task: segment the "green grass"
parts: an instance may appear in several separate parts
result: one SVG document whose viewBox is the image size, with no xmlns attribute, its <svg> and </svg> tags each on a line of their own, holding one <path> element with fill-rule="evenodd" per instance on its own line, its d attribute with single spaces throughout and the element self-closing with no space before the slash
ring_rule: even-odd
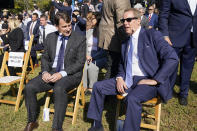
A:
<svg viewBox="0 0 197 131">
<path fill-rule="evenodd" d="M 176 93 L 180 90 L 176 84 L 175 90 L 175 94 L 173 98 L 169 100 L 167 104 L 162 104 L 161 119 L 161 123 L 160 130 L 163 131 L 197 131 L 197 64 L 196 62 L 193 72 L 191 80 L 191 87 L 189 93 L 188 102 L 189 100 L 188 106 L 179 106 Z M 27 114 L 24 100 L 23 100 L 20 107 L 18 112 L 14 113 L 14 106 L 4 104 L 0 104 L 0 131 L 22 131 L 26 124 L 27 118 Z M 71 124 L 72 118 L 66 116 L 64 121 L 63 128 L 66 131 L 87 131 L 91 124 L 91 120 L 87 119 L 86 115 L 89 103 L 90 97 L 86 97 L 86 105 L 85 110 L 79 109 L 77 120 L 76 124 L 72 126 Z M 116 101 L 114 97 L 109 97 L 106 102 L 104 111 L 103 116 L 103 123 L 105 131 L 109 131 L 113 129 L 115 113 Z M 43 110 L 43 106 L 45 101 L 45 93 L 39 93 L 38 98 L 39 104 L 41 105 L 40 109 L 40 114 L 38 119 L 39 125 L 38 131 L 46 131 L 51 130 L 53 115 L 54 114 L 50 114 L 50 122 L 43 122 L 42 117 Z M 0 98 L 13 99 L 11 91 L 9 88 L 4 87 L 0 87 Z M 30 76 L 31 78 L 35 77 L 38 73 L 40 69 L 38 68 L 33 75 Z M 147 131 L 145 128 L 143 131 Z"/>
</svg>

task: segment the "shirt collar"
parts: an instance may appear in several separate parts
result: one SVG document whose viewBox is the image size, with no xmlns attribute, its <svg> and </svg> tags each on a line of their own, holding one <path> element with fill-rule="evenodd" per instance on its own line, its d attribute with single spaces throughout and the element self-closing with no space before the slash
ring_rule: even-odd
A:
<svg viewBox="0 0 197 131">
<path fill-rule="evenodd" d="M 139 34 L 141 29 L 141 25 L 132 36 L 132 38 L 137 39 L 138 39 Z"/>
</svg>

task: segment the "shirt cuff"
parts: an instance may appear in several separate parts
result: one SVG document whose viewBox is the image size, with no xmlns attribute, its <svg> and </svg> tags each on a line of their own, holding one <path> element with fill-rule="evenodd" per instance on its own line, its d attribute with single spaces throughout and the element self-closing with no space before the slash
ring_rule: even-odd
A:
<svg viewBox="0 0 197 131">
<path fill-rule="evenodd" d="M 120 75 L 119 77 L 116 77 L 116 82 L 118 78 L 122 78 L 123 79 Z"/>
<path fill-rule="evenodd" d="M 62 77 L 68 76 L 67 75 L 66 71 L 62 71 L 58 72 L 62 75 Z"/>
<path fill-rule="evenodd" d="M 47 73 L 47 71 L 43 71 L 42 74 L 43 75 L 45 73 Z"/>
</svg>

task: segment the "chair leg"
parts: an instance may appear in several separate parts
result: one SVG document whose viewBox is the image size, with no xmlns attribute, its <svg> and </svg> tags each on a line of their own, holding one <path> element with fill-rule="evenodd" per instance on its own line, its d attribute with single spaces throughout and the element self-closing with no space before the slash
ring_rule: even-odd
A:
<svg viewBox="0 0 197 131">
<path fill-rule="evenodd" d="M 160 126 L 160 122 L 161 108 L 161 102 L 159 105 L 158 103 L 155 107 L 155 117 L 156 123 L 157 125 L 156 124 L 157 128 L 156 131 L 159 131 Z"/>
<path fill-rule="evenodd" d="M 81 84 L 81 96 L 82 108 L 85 108 L 85 96 L 83 84 Z"/>
<path fill-rule="evenodd" d="M 34 68 L 33 63 L 31 56 L 30 57 L 30 68 L 32 69 L 31 72 L 34 72 Z"/>
<path fill-rule="evenodd" d="M 51 93 L 47 93 L 47 96 L 45 102 L 44 108 L 48 108 L 49 106 L 50 99 Z"/>
<path fill-rule="evenodd" d="M 81 89 L 81 86 L 79 86 L 77 90 L 77 92 L 75 102 L 74 110 L 73 114 L 72 125 L 74 125 L 76 121 L 78 109 L 79 107 L 79 101 Z"/>
<path fill-rule="evenodd" d="M 120 106 L 121 100 L 118 100 L 117 102 L 116 113 L 115 120 L 114 124 L 115 122 L 114 127 L 114 131 L 117 131 L 117 122 L 119 115 L 120 110 Z"/>
<path fill-rule="evenodd" d="M 22 97 L 23 85 L 25 84 L 21 82 L 20 83 L 18 92 L 17 97 L 15 108 L 15 112 L 17 112 L 19 107 L 20 101 Z"/>
</svg>

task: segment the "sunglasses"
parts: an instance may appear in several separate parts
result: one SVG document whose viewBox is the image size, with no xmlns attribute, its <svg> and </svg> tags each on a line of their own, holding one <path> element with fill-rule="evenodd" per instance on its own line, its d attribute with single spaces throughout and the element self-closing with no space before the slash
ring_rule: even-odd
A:
<svg viewBox="0 0 197 131">
<path fill-rule="evenodd" d="M 128 18 L 119 20 L 122 22 L 120 23 L 122 23 L 126 22 L 124 21 L 130 22 L 135 19 L 139 19 L 136 17 L 132 17 L 134 18 Z"/>
</svg>

